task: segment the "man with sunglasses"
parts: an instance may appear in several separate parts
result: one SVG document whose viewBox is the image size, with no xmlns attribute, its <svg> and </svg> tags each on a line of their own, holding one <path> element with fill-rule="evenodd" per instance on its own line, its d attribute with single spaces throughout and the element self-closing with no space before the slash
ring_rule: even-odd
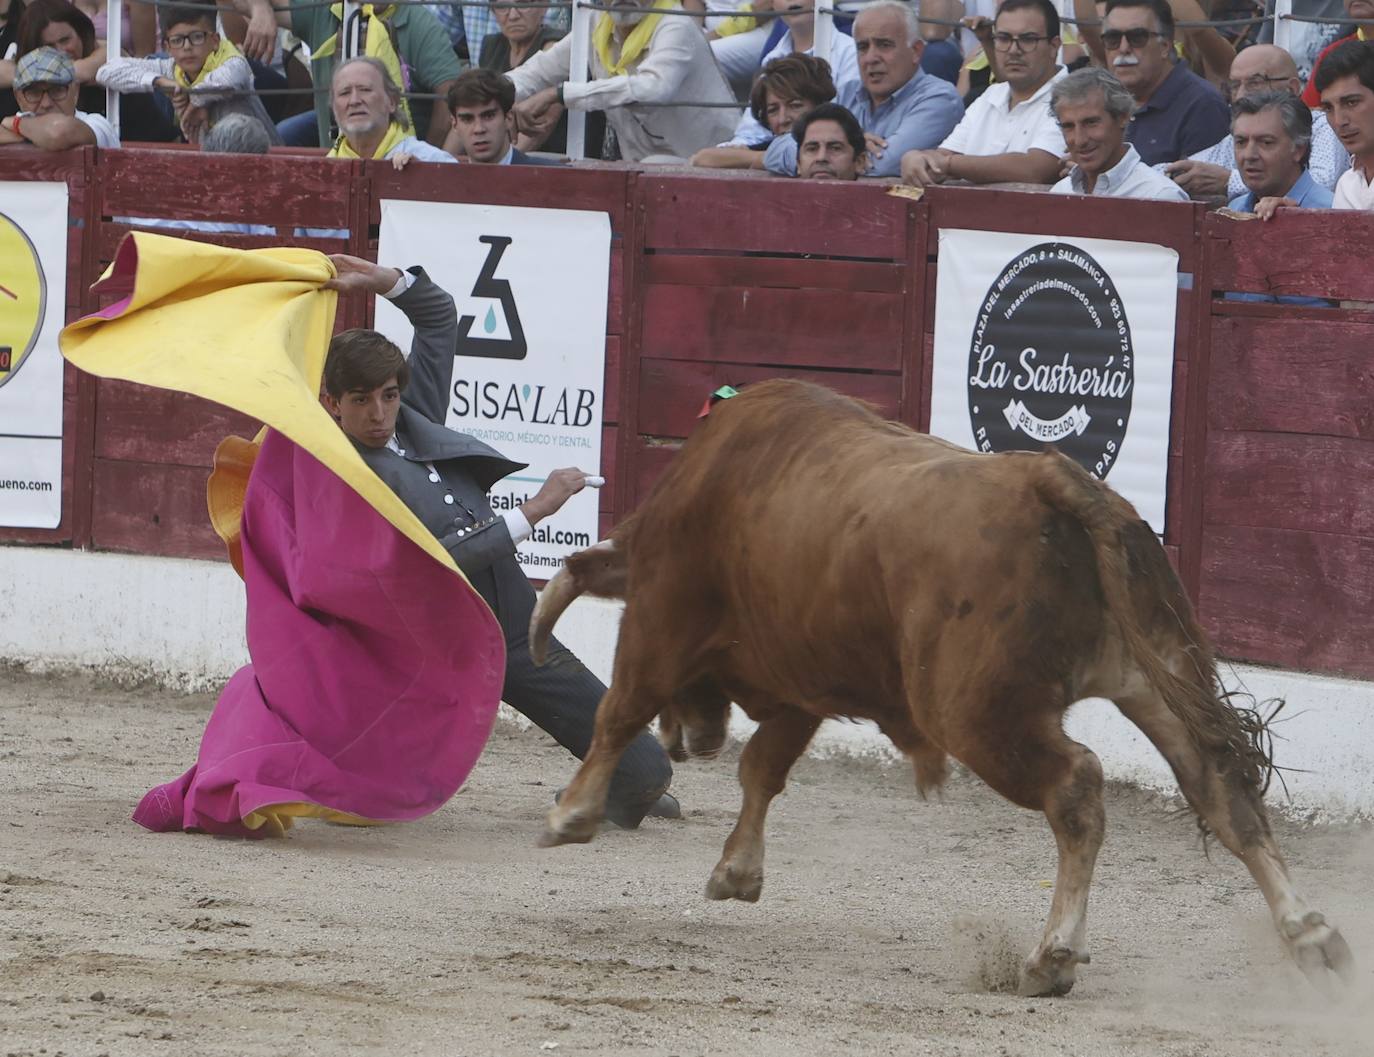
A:
<svg viewBox="0 0 1374 1057">
<path fill-rule="evenodd" d="M 1224 196 L 1233 199 L 1246 193 L 1247 187 L 1239 168 L 1233 136 L 1227 135 L 1214 145 L 1183 160 L 1169 164 L 1164 171 L 1193 197 L 1200 199 Z M 1257 44 L 1240 51 L 1232 65 L 1227 87 L 1234 106 L 1238 106 L 1243 100 L 1278 91 L 1298 94 L 1302 87 L 1295 61 L 1287 51 L 1270 44 Z M 1349 167 L 1349 156 L 1323 114 L 1318 110 L 1313 113 L 1308 174 L 1317 186 L 1333 191 L 1339 178 Z"/>
<path fill-rule="evenodd" d="M 1130 92 L 1136 101 L 1136 109 L 1127 129 L 1127 138 L 1148 166 L 1177 161 L 1212 146 L 1230 131 L 1230 110 L 1220 91 L 1181 62 L 1176 54 L 1174 16 L 1167 0 L 1108 0 L 1100 38 L 1107 67 Z M 1084 37 L 1093 46 L 1095 33 L 1085 26 Z"/>
<path fill-rule="evenodd" d="M 1058 177 L 1066 145 L 1048 103 L 1053 83 L 1066 73 L 1056 60 L 1060 45 L 1058 12 L 1050 0 L 1003 0 L 996 14 L 992 43 L 997 55 L 1000 78 L 971 104 L 961 121 L 937 149 L 908 151 L 901 160 L 901 176 L 907 184 L 926 186 L 954 179 L 978 184 L 1016 182 L 1051 185 Z"/>
<path fill-rule="evenodd" d="M 12 88 L 20 109 L 19 113 L 0 122 L 0 145 L 28 143 L 45 150 L 57 151 L 87 145 L 118 149 L 120 143 L 114 129 L 103 116 L 76 110 L 78 89 L 75 67 L 67 53 L 45 46 L 26 53 L 17 63 Z"/>
</svg>

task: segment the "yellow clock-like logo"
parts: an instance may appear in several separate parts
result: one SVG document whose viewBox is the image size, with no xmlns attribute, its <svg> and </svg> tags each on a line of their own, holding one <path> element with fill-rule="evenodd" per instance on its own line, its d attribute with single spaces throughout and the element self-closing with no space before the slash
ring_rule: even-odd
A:
<svg viewBox="0 0 1374 1057">
<path fill-rule="evenodd" d="M 36 248 L 20 226 L 4 213 L 0 213 L 0 387 L 14 377 L 36 344 L 45 316 L 47 293 L 47 283 Z"/>
</svg>

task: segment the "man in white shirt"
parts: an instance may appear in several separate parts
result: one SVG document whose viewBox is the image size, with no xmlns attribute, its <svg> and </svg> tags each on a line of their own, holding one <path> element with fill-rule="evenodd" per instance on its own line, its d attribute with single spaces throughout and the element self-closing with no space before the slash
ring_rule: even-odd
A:
<svg viewBox="0 0 1374 1057">
<path fill-rule="evenodd" d="M 1050 0 L 1004 0 L 997 12 L 992 39 L 1001 78 L 973 102 L 958 125 L 936 149 L 908 151 L 901 160 L 901 175 L 905 183 L 924 187 L 954 178 L 976 183 L 1018 182 L 1050 185 L 1057 179 L 1066 145 L 1047 103 L 1053 84 L 1066 73 L 1055 61 L 1060 47 L 1059 14 Z"/>
<path fill-rule="evenodd" d="M 1246 193 L 1247 187 L 1237 166 L 1234 138 L 1228 134 L 1215 145 L 1188 158 L 1165 165 L 1163 170 L 1194 198 L 1236 197 Z M 1229 95 L 1233 102 L 1273 91 L 1288 91 L 1300 96 L 1303 87 L 1295 62 L 1287 51 L 1270 44 L 1256 44 L 1242 50 L 1232 64 L 1228 85 Z M 1314 182 L 1328 190 L 1333 190 L 1338 179 L 1349 167 L 1349 156 L 1322 114 L 1313 113 L 1312 138 L 1308 172 Z"/>
<path fill-rule="evenodd" d="M 730 107 L 659 106 L 677 101 L 729 104 L 736 102 L 712 56 L 701 28 L 693 19 L 661 12 L 679 8 L 675 0 L 626 0 L 621 6 L 635 6 L 639 10 L 602 12 L 594 26 L 588 55 L 575 58 L 589 64 L 593 79 L 580 84 L 570 82 L 572 36 L 533 57 L 507 75 L 516 87 L 519 129 L 537 135 L 557 121 L 564 107 L 579 110 L 604 110 L 619 143 L 621 156 L 625 161 L 686 160 L 702 148 L 730 139 L 740 112 Z"/>
<path fill-rule="evenodd" d="M 1070 160 L 1075 164 L 1067 177 L 1052 186 L 1052 193 L 1153 199 L 1168 201 L 1188 201 L 1188 195 L 1172 180 L 1144 164 L 1135 148 L 1124 140 L 1135 104 L 1132 94 L 1111 74 L 1098 66 L 1077 70 L 1054 83 L 1050 104 L 1064 137 Z"/>
<path fill-rule="evenodd" d="M 1332 128 L 1351 157 L 1351 168 L 1340 177 L 1335 189 L 1333 203 L 1334 209 L 1374 210 L 1374 42 L 1354 40 L 1340 45 L 1323 57 L 1314 77 L 1314 84 L 1320 94 L 1322 107 Z"/>
<path fill-rule="evenodd" d="M 70 57 L 56 48 L 45 46 L 29 52 L 20 58 L 16 66 L 12 88 L 19 107 L 19 113 L 0 122 L 0 144 L 31 144 L 41 149 L 55 151 L 88 145 L 117 149 L 121 144 L 113 128 L 103 116 L 81 112 L 76 109 L 78 92 L 75 67 Z"/>
</svg>

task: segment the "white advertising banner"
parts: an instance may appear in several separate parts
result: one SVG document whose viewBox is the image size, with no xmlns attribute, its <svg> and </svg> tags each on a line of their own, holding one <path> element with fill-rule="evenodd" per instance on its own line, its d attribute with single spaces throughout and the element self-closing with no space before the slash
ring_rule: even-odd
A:
<svg viewBox="0 0 1374 1057">
<path fill-rule="evenodd" d="M 979 451 L 1037 450 L 1051 443 L 1129 500 L 1159 536 L 1164 530 L 1178 271 L 1178 253 L 1166 247 L 1144 243 L 951 229 L 940 229 L 930 433 Z"/>
<path fill-rule="evenodd" d="M 498 513 L 517 507 L 539 490 L 552 470 L 570 465 L 600 476 L 607 309 L 611 234 L 609 215 L 600 212 L 382 200 L 378 261 L 391 267 L 423 266 L 432 279 L 453 296 L 460 317 L 446 426 L 478 438 L 511 459 L 529 463 L 528 468 L 495 484 L 490 503 Z M 523 570 L 533 578 L 548 579 L 567 555 L 596 541 L 598 533 L 598 492 L 591 487 L 572 497 L 561 511 L 536 525 L 532 538 L 518 549 Z M 403 314 L 383 298 L 377 298 L 375 327 L 407 351 L 413 332 Z"/>
<path fill-rule="evenodd" d="M 58 346 L 58 334 L 64 323 L 67 254 L 68 188 L 64 182 L 0 182 L 0 526 L 47 529 L 58 528 L 62 514 L 63 361 Z"/>
</svg>

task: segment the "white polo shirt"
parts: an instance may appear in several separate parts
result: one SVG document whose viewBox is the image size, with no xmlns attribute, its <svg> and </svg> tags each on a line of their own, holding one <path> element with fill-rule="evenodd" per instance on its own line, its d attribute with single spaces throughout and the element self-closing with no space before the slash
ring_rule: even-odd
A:
<svg viewBox="0 0 1374 1057">
<path fill-rule="evenodd" d="M 961 121 L 940 145 L 941 149 L 972 156 L 988 156 L 1009 153 L 1024 153 L 1035 148 L 1060 158 L 1066 154 L 1066 147 L 1057 122 L 1049 107 L 1049 99 L 1054 83 L 1068 74 L 1064 67 L 1059 67 L 1055 75 L 1037 90 L 1033 96 L 1015 106 L 1011 106 L 1011 86 L 1005 82 L 994 83 L 970 105 Z"/>
<path fill-rule="evenodd" d="M 1333 209 L 1362 210 L 1374 210 L 1374 184 L 1359 168 L 1352 166 L 1338 180 L 1335 188 L 1333 205 Z"/>
</svg>

